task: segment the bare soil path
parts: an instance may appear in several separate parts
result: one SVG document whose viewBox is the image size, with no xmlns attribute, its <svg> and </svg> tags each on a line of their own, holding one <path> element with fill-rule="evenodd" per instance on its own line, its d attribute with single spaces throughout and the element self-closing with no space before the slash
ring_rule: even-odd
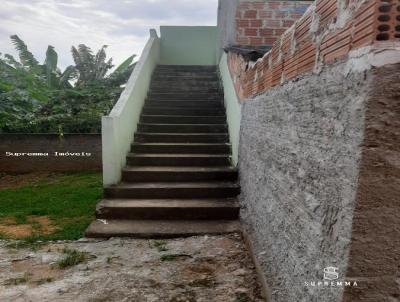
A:
<svg viewBox="0 0 400 302">
<path fill-rule="evenodd" d="M 223 236 L 206 236 L 158 241 L 154 240 L 128 239 L 93 240 L 83 239 L 76 241 L 54 242 L 44 244 L 34 251 L 27 247 L 17 248 L 8 241 L 0 241 L 0 301 L 5 302 L 67 301 L 82 302 L 93 301 L 176 302 L 249 302 L 262 301 L 254 267 L 239 234 Z"/>
</svg>

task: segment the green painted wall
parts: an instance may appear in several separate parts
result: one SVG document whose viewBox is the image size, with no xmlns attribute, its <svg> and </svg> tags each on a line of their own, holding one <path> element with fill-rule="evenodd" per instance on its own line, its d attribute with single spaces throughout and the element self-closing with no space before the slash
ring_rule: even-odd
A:
<svg viewBox="0 0 400 302">
<path fill-rule="evenodd" d="M 223 53 L 219 65 L 219 70 L 224 92 L 224 102 L 226 110 L 227 120 L 230 139 L 231 146 L 232 150 L 232 163 L 236 166 L 238 162 L 239 139 L 241 120 L 241 105 L 237 97 L 233 82 L 230 73 L 227 62 L 227 57 L 226 53 Z"/>
<path fill-rule="evenodd" d="M 217 42 L 217 26 L 160 26 L 161 42 L 160 64 L 173 65 L 217 65 L 217 60 L 216 46 Z"/>
</svg>

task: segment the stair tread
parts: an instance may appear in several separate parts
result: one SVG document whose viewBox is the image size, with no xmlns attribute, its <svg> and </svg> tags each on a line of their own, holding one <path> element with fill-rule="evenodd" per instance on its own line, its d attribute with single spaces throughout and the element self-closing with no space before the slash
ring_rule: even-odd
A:
<svg viewBox="0 0 400 302">
<path fill-rule="evenodd" d="M 189 157 L 187 158 L 194 157 L 199 157 L 210 158 L 210 157 L 214 158 L 227 157 L 232 156 L 229 154 L 209 154 L 201 153 L 197 154 L 193 153 L 185 154 L 178 153 L 174 154 L 168 153 L 169 154 L 162 153 L 158 154 L 150 153 L 128 153 L 127 157 L 142 157 L 161 158 L 165 158 L 184 157 Z"/>
<path fill-rule="evenodd" d="M 241 230 L 239 221 L 235 220 L 97 220 L 92 222 L 86 231 L 86 236 L 91 237 L 106 237 L 119 236 L 143 238 L 167 238 L 206 235 L 206 234 L 213 235 L 240 232 Z"/>
<path fill-rule="evenodd" d="M 149 143 L 135 142 L 132 144 L 136 145 L 140 145 L 147 146 L 145 145 L 152 146 L 165 146 L 163 145 L 172 146 L 221 146 L 221 145 L 225 146 L 229 146 L 232 144 L 228 143 L 161 143 Z"/>
<path fill-rule="evenodd" d="M 143 172 L 148 171 L 152 171 L 175 172 L 215 172 L 224 171 L 222 172 L 229 171 L 236 172 L 237 168 L 230 166 L 221 166 L 213 167 L 215 166 L 210 167 L 198 166 L 188 166 L 184 167 L 178 166 L 134 166 L 136 167 L 130 166 L 126 166 L 128 167 L 123 168 L 123 171 L 139 171 Z"/>
<path fill-rule="evenodd" d="M 105 187 L 106 188 L 110 188 L 114 189 L 116 188 L 120 189 L 141 188 L 221 188 L 225 187 L 236 188 L 239 186 L 238 183 L 231 181 L 204 181 L 200 182 L 148 182 L 136 183 L 122 182 L 116 185 Z"/>
<path fill-rule="evenodd" d="M 229 134 L 225 133 L 211 133 L 213 132 L 207 133 L 171 133 L 173 132 L 168 133 L 164 133 L 148 132 L 136 132 L 136 134 L 155 135 L 164 135 L 166 136 L 171 135 L 188 136 L 205 135 L 215 136 L 219 135 L 223 135 L 225 136 Z"/>
<path fill-rule="evenodd" d="M 180 126 L 178 127 L 193 126 L 197 127 L 206 126 L 216 126 L 220 127 L 223 126 L 227 126 L 227 124 L 207 124 L 201 123 L 203 124 L 192 124 L 194 123 L 188 124 L 183 124 L 165 123 L 147 123 L 149 122 L 143 123 L 142 122 L 138 124 L 140 125 L 153 126 Z"/>
<path fill-rule="evenodd" d="M 211 198 L 209 199 L 105 199 L 101 200 L 98 204 L 98 208 L 106 207 L 123 208 L 144 208 L 142 207 L 149 208 L 198 208 L 221 207 L 239 207 L 239 204 L 235 198 Z"/>
</svg>

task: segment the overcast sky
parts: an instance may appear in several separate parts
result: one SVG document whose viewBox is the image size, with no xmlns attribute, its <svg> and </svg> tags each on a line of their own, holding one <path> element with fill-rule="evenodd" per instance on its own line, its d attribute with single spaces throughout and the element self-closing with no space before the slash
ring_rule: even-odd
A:
<svg viewBox="0 0 400 302">
<path fill-rule="evenodd" d="M 149 28 L 155 28 L 159 31 L 159 25 L 216 25 L 217 0 L 202 0 L 198 1 L 188 0 L 0 0 L 0 52 L 14 54 L 15 52 L 9 38 L 11 34 L 16 34 L 25 41 L 29 48 L 39 60 L 43 61 L 48 44 L 54 46 L 59 56 L 59 66 L 64 68 L 72 63 L 70 51 L 71 46 L 83 43 L 96 50 L 103 45 L 108 45 L 107 55 L 113 57 L 115 63 L 119 63 L 132 54 L 140 55 L 142 49 L 149 35 Z"/>
</svg>

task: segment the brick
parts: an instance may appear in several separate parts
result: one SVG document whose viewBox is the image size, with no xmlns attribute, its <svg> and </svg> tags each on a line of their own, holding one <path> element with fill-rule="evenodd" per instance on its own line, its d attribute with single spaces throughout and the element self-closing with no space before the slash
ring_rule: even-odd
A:
<svg viewBox="0 0 400 302">
<path fill-rule="evenodd" d="M 250 20 L 249 23 L 250 23 L 250 27 L 262 27 L 262 20 Z"/>
<path fill-rule="evenodd" d="M 286 30 L 287 29 L 274 29 L 274 34 L 278 36 L 282 35 Z"/>
<path fill-rule="evenodd" d="M 269 28 L 262 28 L 264 29 L 259 29 L 260 36 L 272 36 L 274 34 L 274 30 Z"/>
<path fill-rule="evenodd" d="M 258 35 L 258 29 L 254 28 L 246 28 L 244 32 L 245 37 L 246 36 L 253 37 L 257 37 Z"/>
<path fill-rule="evenodd" d="M 272 16 L 272 11 L 259 11 L 259 17 L 260 19 L 264 19 L 271 18 Z"/>
<path fill-rule="evenodd" d="M 260 38 L 250 37 L 250 45 L 258 46 L 263 44 L 263 38 Z"/>
<path fill-rule="evenodd" d="M 274 37 L 264 37 L 263 40 L 263 44 L 266 45 L 272 45 L 276 40 L 276 38 Z"/>
<path fill-rule="evenodd" d="M 281 1 L 268 1 L 268 3 L 267 4 L 270 9 L 277 9 L 281 7 Z"/>
<path fill-rule="evenodd" d="M 245 37 L 240 37 L 239 39 L 238 37 L 236 42 L 240 45 L 249 45 L 250 43 L 250 42 L 249 38 Z"/>
<path fill-rule="evenodd" d="M 268 27 L 277 28 L 281 26 L 281 22 L 278 20 L 266 20 L 265 22 L 265 26 Z"/>
<path fill-rule="evenodd" d="M 251 7 L 251 3 L 249 2 L 241 2 L 238 7 L 240 9 L 250 9 Z"/>
<path fill-rule="evenodd" d="M 257 10 L 248 10 L 244 12 L 244 18 L 248 18 L 252 19 L 257 18 Z"/>
<path fill-rule="evenodd" d="M 253 2 L 252 4 L 252 8 L 259 10 L 264 10 L 266 5 L 265 2 Z"/>
<path fill-rule="evenodd" d="M 250 27 L 250 21 L 248 20 L 237 20 L 236 23 L 238 27 L 239 28 Z"/>
<path fill-rule="evenodd" d="M 284 20 L 283 22 L 283 26 L 289 28 L 287 27 L 291 27 L 294 23 L 294 20 Z"/>
</svg>

